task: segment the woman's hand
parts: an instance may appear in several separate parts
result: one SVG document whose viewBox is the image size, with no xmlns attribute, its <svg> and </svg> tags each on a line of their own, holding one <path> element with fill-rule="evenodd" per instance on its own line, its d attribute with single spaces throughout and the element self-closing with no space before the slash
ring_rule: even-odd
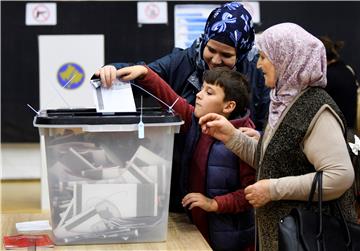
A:
<svg viewBox="0 0 360 251">
<path fill-rule="evenodd" d="M 202 129 L 202 132 L 211 136 L 225 143 L 226 143 L 232 138 L 234 134 L 236 129 L 224 116 L 214 113 L 210 113 L 203 116 L 199 119 L 199 123 Z"/>
<path fill-rule="evenodd" d="M 261 135 L 259 134 L 261 133 L 256 130 L 252 128 L 246 127 L 240 127 L 239 130 L 246 135 L 251 138 L 253 138 L 258 141 Z"/>
<path fill-rule="evenodd" d="M 258 208 L 263 206 L 269 202 L 271 201 L 270 192 L 270 180 L 268 179 L 264 179 L 258 181 L 252 185 L 247 186 L 244 191 L 245 195 L 245 197 L 254 208 Z"/>
<path fill-rule="evenodd" d="M 215 199 L 212 199 L 207 197 L 200 193 L 189 193 L 182 199 L 182 203 L 183 207 L 188 207 L 189 210 L 193 209 L 195 207 L 199 207 L 205 211 L 210 212 L 216 212 L 218 209 L 218 205 Z"/>
<path fill-rule="evenodd" d="M 130 66 L 131 67 L 126 67 L 116 70 L 116 68 L 110 64 L 99 69 L 95 74 L 96 76 L 100 77 L 101 83 L 106 87 L 110 88 L 117 77 L 124 81 L 128 81 L 143 77 L 148 73 L 148 69 L 144 66 L 140 65 Z"/>
</svg>

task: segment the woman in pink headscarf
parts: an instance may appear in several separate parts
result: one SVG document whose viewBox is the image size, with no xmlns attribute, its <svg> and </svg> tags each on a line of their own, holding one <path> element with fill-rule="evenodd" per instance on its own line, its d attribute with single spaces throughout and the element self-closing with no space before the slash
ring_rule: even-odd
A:
<svg viewBox="0 0 360 251">
<path fill-rule="evenodd" d="M 344 215 L 349 220 L 355 221 L 352 193 L 350 189 L 354 180 L 354 172 L 348 152 L 344 136 L 346 126 L 341 112 L 335 103 L 323 89 L 326 85 L 326 53 L 322 42 L 299 26 L 292 23 L 283 23 L 271 27 L 263 32 L 257 40 L 257 46 L 260 51 L 260 57 L 256 66 L 263 71 L 266 85 L 272 89 L 270 93 L 271 103 L 270 102 L 268 121 L 263 135 L 259 141 L 250 138 L 235 128 L 222 117 L 216 114 L 208 114 L 201 118 L 199 122 L 204 132 L 224 142 L 226 146 L 257 170 L 257 182 L 245 189 L 246 198 L 256 209 L 258 244 L 259 250 L 278 250 L 277 237 L 279 220 L 290 212 L 291 208 L 304 206 L 309 194 L 312 181 L 316 171 L 323 171 L 324 200 L 340 199 Z"/>
</svg>

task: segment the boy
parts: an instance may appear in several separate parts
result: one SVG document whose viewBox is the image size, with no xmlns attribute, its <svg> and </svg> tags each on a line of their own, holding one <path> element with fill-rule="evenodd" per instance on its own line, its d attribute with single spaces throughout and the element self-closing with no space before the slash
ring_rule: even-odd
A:
<svg viewBox="0 0 360 251">
<path fill-rule="evenodd" d="M 173 107 L 176 112 L 180 114 L 185 123 L 181 127 L 181 131 L 186 133 L 186 148 L 182 157 L 182 168 L 180 180 L 180 186 L 183 193 L 182 206 L 190 210 L 190 215 L 194 223 L 214 250 L 251 250 L 254 240 L 254 224 L 252 206 L 246 201 L 243 188 L 255 182 L 255 171 L 225 147 L 222 142 L 201 133 L 198 123 L 198 118 L 208 113 L 213 112 L 220 114 L 228 118 L 237 127 L 255 127 L 249 116 L 248 106 L 249 102 L 248 86 L 245 79 L 240 73 L 224 68 L 217 68 L 204 72 L 202 89 L 196 95 L 195 107 L 187 103 L 187 101 L 176 94 L 167 83 L 148 67 L 137 65 L 117 70 L 116 74 L 120 79 L 127 81 L 136 79 L 136 83 L 168 104 L 173 104 L 179 98 Z"/>
</svg>

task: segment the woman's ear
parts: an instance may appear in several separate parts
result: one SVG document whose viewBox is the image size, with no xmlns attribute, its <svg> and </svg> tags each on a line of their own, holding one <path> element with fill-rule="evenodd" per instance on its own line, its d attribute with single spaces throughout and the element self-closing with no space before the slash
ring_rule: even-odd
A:
<svg viewBox="0 0 360 251">
<path fill-rule="evenodd" d="M 232 113 L 236 106 L 236 102 L 234 101 L 227 101 L 224 103 L 223 112 L 225 114 L 230 115 Z"/>
</svg>

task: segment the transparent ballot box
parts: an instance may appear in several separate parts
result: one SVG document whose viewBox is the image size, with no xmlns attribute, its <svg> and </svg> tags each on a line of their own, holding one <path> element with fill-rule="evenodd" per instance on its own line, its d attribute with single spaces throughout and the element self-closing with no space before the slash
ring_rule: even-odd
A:
<svg viewBox="0 0 360 251">
<path fill-rule="evenodd" d="M 157 242 L 166 240 L 167 231 L 172 155 L 174 139 L 174 134 L 178 132 L 182 122 L 179 117 L 166 111 L 146 110 L 141 113 L 116 113 L 106 114 L 98 113 L 93 109 L 65 109 L 61 110 L 43 110 L 34 119 L 34 126 L 38 127 L 43 144 L 42 157 L 46 162 L 47 175 L 49 190 L 52 228 L 55 243 L 59 245 L 141 242 Z"/>
</svg>

